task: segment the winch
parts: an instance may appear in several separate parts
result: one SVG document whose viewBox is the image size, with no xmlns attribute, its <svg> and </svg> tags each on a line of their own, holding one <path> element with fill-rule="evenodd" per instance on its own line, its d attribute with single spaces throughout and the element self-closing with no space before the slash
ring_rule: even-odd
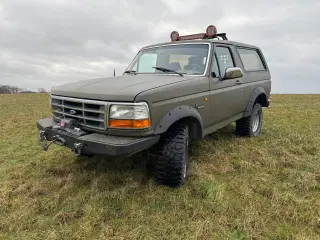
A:
<svg viewBox="0 0 320 240">
<path fill-rule="evenodd" d="M 60 136 L 59 133 L 70 135 L 77 138 L 87 134 L 87 133 L 81 130 L 78 126 L 77 122 L 73 119 L 62 119 L 57 125 L 53 126 L 52 127 L 52 131 L 53 131 L 58 134 L 51 137 L 51 141 L 48 141 L 47 137 L 46 136 L 45 131 L 39 131 L 39 136 L 38 140 L 40 145 L 42 146 L 43 150 L 47 151 L 49 147 L 52 143 L 54 143 L 61 146 L 65 146 L 66 142 L 65 138 Z M 73 151 L 74 151 L 76 155 L 81 155 L 82 151 L 83 145 L 81 142 L 77 142 L 74 144 Z"/>
</svg>

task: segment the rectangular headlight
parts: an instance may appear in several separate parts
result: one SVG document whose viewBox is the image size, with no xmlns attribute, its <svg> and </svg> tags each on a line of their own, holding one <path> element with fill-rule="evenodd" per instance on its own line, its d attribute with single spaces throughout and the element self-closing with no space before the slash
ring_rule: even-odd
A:
<svg viewBox="0 0 320 240">
<path fill-rule="evenodd" d="M 133 105 L 117 104 L 111 105 L 109 111 L 109 118 L 108 123 L 109 127 L 114 128 L 146 128 L 150 126 L 150 118 L 148 106 L 145 102 L 140 104 Z"/>
</svg>

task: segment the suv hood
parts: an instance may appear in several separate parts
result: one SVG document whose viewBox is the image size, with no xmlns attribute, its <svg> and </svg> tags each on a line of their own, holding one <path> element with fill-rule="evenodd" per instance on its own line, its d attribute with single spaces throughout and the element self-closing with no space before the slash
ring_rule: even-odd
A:
<svg viewBox="0 0 320 240">
<path fill-rule="evenodd" d="M 152 74 L 145 75 L 141 75 L 126 75 L 115 77 L 101 78 L 68 83 L 66 84 L 51 88 L 51 94 L 69 97 L 81 98 L 97 100 L 114 101 L 134 101 L 135 97 L 140 93 L 151 89 L 167 85 L 173 84 L 178 82 L 185 81 L 190 79 L 190 77 L 184 77 L 173 75 L 150 75 Z"/>
</svg>

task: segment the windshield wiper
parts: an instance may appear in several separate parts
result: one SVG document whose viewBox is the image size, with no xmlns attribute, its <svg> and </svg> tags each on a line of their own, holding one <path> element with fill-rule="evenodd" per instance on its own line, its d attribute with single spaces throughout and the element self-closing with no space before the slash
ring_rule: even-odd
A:
<svg viewBox="0 0 320 240">
<path fill-rule="evenodd" d="M 170 72 L 175 73 L 182 77 L 183 77 L 183 74 L 173 70 L 161 67 L 152 67 L 155 68 L 157 70 L 159 70 L 163 72 Z"/>
<path fill-rule="evenodd" d="M 136 71 L 134 70 L 128 70 L 123 73 L 132 73 L 136 75 Z"/>
</svg>

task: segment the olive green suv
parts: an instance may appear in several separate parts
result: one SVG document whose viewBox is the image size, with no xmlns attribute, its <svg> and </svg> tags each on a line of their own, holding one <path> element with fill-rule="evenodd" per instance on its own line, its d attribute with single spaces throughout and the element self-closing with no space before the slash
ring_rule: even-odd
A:
<svg viewBox="0 0 320 240">
<path fill-rule="evenodd" d="M 37 124 L 39 131 L 39 142 L 45 151 L 51 143 L 67 147 L 78 155 L 104 154 L 112 156 L 131 155 L 148 149 L 156 158 L 155 176 L 158 183 L 175 187 L 180 186 L 186 181 L 187 172 L 189 141 L 201 139 L 205 136 L 231 123 L 236 121 L 236 133 L 241 136 L 257 136 L 261 133 L 262 119 L 262 107 L 268 107 L 271 87 L 271 76 L 265 59 L 259 47 L 228 40 L 225 33 L 217 33 L 216 28 L 210 24 L 205 33 L 181 36 L 175 31 L 171 33 L 171 42 L 163 43 L 144 47 L 138 53 L 122 76 L 95 79 L 69 83 L 61 86 L 52 88 L 50 96 L 52 117 L 39 120 Z"/>
</svg>

